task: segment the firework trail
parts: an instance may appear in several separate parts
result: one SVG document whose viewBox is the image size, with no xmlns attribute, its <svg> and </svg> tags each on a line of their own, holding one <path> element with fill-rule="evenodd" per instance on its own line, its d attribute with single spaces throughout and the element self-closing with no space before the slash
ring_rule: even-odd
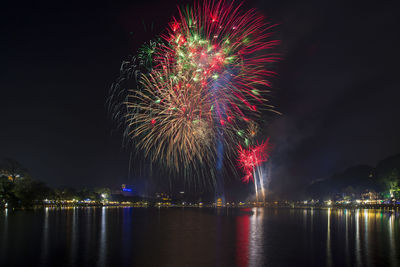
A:
<svg viewBox="0 0 400 267">
<path fill-rule="evenodd" d="M 199 1 L 191 7 L 178 9 L 179 15 L 173 18 L 166 31 L 156 40 L 145 44 L 139 51 L 138 55 L 121 67 L 121 76 L 112 87 L 110 101 L 110 111 L 124 130 L 127 140 L 132 140 L 139 151 L 144 152 L 145 156 L 153 162 L 158 162 L 172 170 L 182 173 L 201 172 L 199 168 L 220 169 L 224 163 L 229 165 L 237 144 L 242 144 L 247 147 L 255 135 L 261 112 L 267 110 L 276 112 L 274 107 L 269 104 L 267 97 L 270 86 L 269 78 L 276 74 L 267 67 L 280 58 L 274 51 L 279 41 L 272 38 L 275 25 L 267 23 L 262 15 L 253 10 L 243 11 L 241 6 L 223 1 Z M 133 79 L 133 85 L 128 87 L 124 84 Z M 210 178 L 216 179 L 213 173 Z"/>
</svg>

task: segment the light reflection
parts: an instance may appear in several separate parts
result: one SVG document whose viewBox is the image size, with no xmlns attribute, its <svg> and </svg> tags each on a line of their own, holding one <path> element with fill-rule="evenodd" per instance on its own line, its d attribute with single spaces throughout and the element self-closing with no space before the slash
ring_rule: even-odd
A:
<svg viewBox="0 0 400 267">
<path fill-rule="evenodd" d="M 389 230 L 389 239 L 390 245 L 389 243 L 390 249 L 390 260 L 391 266 L 399 266 L 398 263 L 396 245 L 394 235 L 395 214 L 393 211 L 390 215 L 388 224 Z"/>
<path fill-rule="evenodd" d="M 122 255 L 122 258 L 128 261 L 130 260 L 131 252 L 131 248 L 132 236 L 131 231 L 132 233 L 132 212 L 131 208 L 124 208 L 122 212 L 122 218 L 123 222 L 122 223 L 122 247 L 121 251 Z M 158 211 L 158 216 L 160 216 L 159 213 Z M 160 209 L 157 210 L 160 211 Z"/>
<path fill-rule="evenodd" d="M 264 249 L 266 240 L 264 237 L 264 231 L 263 227 L 264 219 L 264 208 L 253 208 L 251 209 L 243 209 L 243 211 L 252 211 L 252 215 L 246 215 L 238 216 L 236 220 L 237 224 L 237 240 L 236 265 L 241 267 L 250 266 L 263 266 L 263 256 L 265 252 Z"/>
<path fill-rule="evenodd" d="M 236 221 L 237 225 L 237 230 L 236 235 L 237 233 L 236 250 L 236 260 L 237 266 L 241 267 L 245 267 L 248 266 L 248 261 L 249 239 L 250 217 L 247 215 L 242 215 L 237 217 Z M 243 209 L 243 211 L 246 211 L 250 209 L 248 209 Z"/>
<path fill-rule="evenodd" d="M 88 262 L 90 259 L 90 248 L 92 235 L 93 223 L 93 219 L 94 215 L 92 215 L 92 211 L 94 214 L 95 210 L 94 212 L 91 207 L 85 207 L 84 212 L 86 213 L 85 216 L 86 221 L 85 238 L 85 246 L 83 250 L 83 254 L 85 258 L 85 264 L 88 264 Z"/>
<path fill-rule="evenodd" d="M 264 239 L 263 234 L 263 223 L 264 209 L 260 208 L 253 208 L 253 213 L 250 218 L 250 232 L 249 255 L 249 266 L 262 266 L 263 264 L 262 260 L 263 250 L 263 243 Z"/>
<path fill-rule="evenodd" d="M 361 257 L 360 239 L 360 227 L 359 223 L 360 219 L 360 214 L 359 209 L 357 209 L 355 215 L 356 231 L 355 235 L 356 235 L 355 245 L 356 249 L 355 248 L 356 258 L 356 262 L 357 266 L 362 266 Z"/>
<path fill-rule="evenodd" d="M 287 250 L 301 250 L 303 245 L 307 245 L 302 255 L 297 258 L 299 265 L 320 266 L 338 265 L 349 266 L 373 266 L 380 262 L 388 266 L 400 266 L 399 223 L 399 213 L 394 209 L 377 210 L 365 209 L 342 209 L 331 208 L 325 209 L 295 210 L 296 219 L 290 226 L 301 232 L 306 230 L 307 234 L 295 236 L 287 244 Z M 134 238 L 136 233 L 132 227 L 132 211 L 127 208 L 123 210 L 123 220 L 115 220 L 110 208 L 85 209 L 87 208 L 57 209 L 47 208 L 37 212 L 41 214 L 39 228 L 32 224 L 38 231 L 35 235 L 38 241 L 34 261 L 39 265 L 48 265 L 50 260 L 54 260 L 53 252 L 57 252 L 56 246 L 68 245 L 62 255 L 62 259 L 68 266 L 81 265 L 105 265 L 114 260 L 129 263 L 134 260 L 133 247 L 136 243 Z M 264 223 L 267 216 L 272 214 L 272 219 L 285 219 L 285 217 L 274 217 L 275 209 L 252 208 L 241 210 L 240 216 L 236 217 L 236 229 L 229 228 L 229 232 L 222 230 L 220 237 L 223 241 L 214 242 L 220 247 L 209 247 L 198 253 L 212 251 L 213 255 L 219 253 L 218 263 L 223 262 L 226 257 L 236 254 L 232 260 L 236 261 L 236 266 L 262 266 L 269 262 L 274 262 L 283 255 L 273 251 L 275 242 L 274 238 L 283 238 L 279 235 L 267 235 L 268 225 Z M 9 210 L 8 214 L 3 212 L 0 218 L 0 266 L 5 266 L 5 258 L 15 252 L 12 243 L 20 228 L 14 225 L 16 218 L 15 213 Z M 67 240 L 56 238 L 58 231 L 67 233 Z M 232 247 L 232 234 L 231 230 L 236 231 L 236 248 Z M 110 231 L 114 226 L 118 228 L 118 235 L 113 235 Z M 287 224 L 283 224 L 278 230 L 283 231 L 287 230 Z M 65 219 L 69 221 L 65 231 L 58 225 L 65 226 Z M 276 216 L 289 215 L 286 210 Z M 90 240 L 89 250 L 85 250 L 88 240 Z M 224 247 L 224 240 L 229 243 L 229 248 Z M 235 210 L 231 209 L 231 216 L 236 215 Z M 313 229 L 312 224 L 314 220 L 314 234 L 309 235 Z M 205 232 L 198 232 L 199 236 L 203 237 Z M 174 232 L 171 236 L 175 238 L 178 234 Z M 170 250 L 175 251 L 181 249 L 177 247 Z M 120 243 L 122 248 L 115 249 Z M 83 240 L 83 249 L 79 244 Z M 107 253 L 112 248 L 114 253 Z M 25 222 L 24 218 L 17 222 Z M 176 253 L 171 261 L 176 259 Z M 157 218 L 156 211 L 153 218 Z M 303 238 L 308 238 L 306 243 Z M 26 213 L 28 219 L 30 214 Z M 320 255 L 316 256 L 317 251 Z M 219 224 L 224 227 L 223 223 Z"/>
<path fill-rule="evenodd" d="M 332 260 L 331 243 L 331 229 L 330 231 L 331 225 L 330 226 L 331 216 L 331 208 L 328 208 L 327 229 L 327 242 L 326 246 L 327 250 L 326 255 L 327 253 L 327 266 L 332 266 Z"/>
<path fill-rule="evenodd" d="M 313 225 L 314 213 L 314 208 L 312 207 L 310 211 L 311 219 L 310 217 L 310 222 L 311 226 L 310 224 L 311 233 L 313 233 L 313 227 L 314 229 Z"/>
<path fill-rule="evenodd" d="M 365 239 L 363 243 L 364 243 L 364 251 L 368 251 L 369 239 L 368 233 L 369 221 L 369 214 L 368 209 L 364 209 L 364 237 Z M 367 266 L 371 266 L 370 255 L 366 255 Z"/>
<path fill-rule="evenodd" d="M 98 266 L 106 266 L 106 226 L 107 212 L 106 207 L 102 207 L 101 216 L 100 236 L 99 248 L 98 255 Z"/>
<path fill-rule="evenodd" d="M 48 219 L 49 221 L 49 209 L 47 206 L 45 209 L 45 213 L 44 224 L 42 232 L 43 232 L 42 238 L 41 251 L 41 257 L 42 265 L 45 265 L 46 262 L 48 257 L 48 240 L 49 228 L 49 224 Z"/>
<path fill-rule="evenodd" d="M 345 250 L 346 260 L 347 266 L 350 266 L 350 256 L 349 251 L 350 253 L 349 242 L 349 214 L 350 212 L 346 209 L 344 210 L 345 224 Z"/>
<path fill-rule="evenodd" d="M 70 258 L 71 266 L 74 266 L 76 262 L 77 251 L 78 249 L 77 238 L 78 234 L 77 232 L 78 226 L 78 222 L 77 209 L 78 208 L 74 207 L 72 213 L 72 227 L 71 234 L 72 236 L 71 241 Z"/>
</svg>

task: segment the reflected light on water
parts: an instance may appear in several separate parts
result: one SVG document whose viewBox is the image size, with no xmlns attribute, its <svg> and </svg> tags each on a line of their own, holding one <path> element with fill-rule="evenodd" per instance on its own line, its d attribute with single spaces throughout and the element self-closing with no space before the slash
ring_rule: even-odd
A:
<svg viewBox="0 0 400 267">
<path fill-rule="evenodd" d="M 45 209 L 44 223 L 42 231 L 43 235 L 42 237 L 41 252 L 41 259 L 44 266 L 46 262 L 48 257 L 48 245 L 49 221 L 49 209 L 47 206 Z"/>
<path fill-rule="evenodd" d="M 92 215 L 93 211 L 92 213 L 93 209 L 90 207 L 89 207 L 82 210 L 85 214 L 85 222 L 86 226 L 84 232 L 85 230 L 85 237 L 84 246 L 82 249 L 83 254 L 84 256 L 85 264 L 88 264 L 90 252 L 91 246 L 92 233 L 93 221 L 93 216 L 94 218 L 95 214 Z"/>
<path fill-rule="evenodd" d="M 362 266 L 361 257 L 360 237 L 360 223 L 359 225 L 360 219 L 360 211 L 357 209 L 355 213 L 355 223 L 356 227 L 355 234 L 355 246 L 356 262 L 357 266 Z"/>
<path fill-rule="evenodd" d="M 249 266 L 263 266 L 262 257 L 264 250 L 263 245 L 264 241 L 263 230 L 263 226 L 264 212 L 263 208 L 252 208 L 253 213 L 250 217 L 250 231 L 249 254 Z"/>
<path fill-rule="evenodd" d="M 346 262 L 347 266 L 350 266 L 350 254 L 349 249 L 350 251 L 349 242 L 349 219 L 350 211 L 346 209 L 344 210 L 345 224 L 345 252 Z"/>
<path fill-rule="evenodd" d="M 76 264 L 76 260 L 78 247 L 78 239 L 77 241 L 78 233 L 78 208 L 74 207 L 72 211 L 72 225 L 71 236 L 70 254 L 70 258 L 71 266 L 73 266 Z"/>
<path fill-rule="evenodd" d="M 327 240 L 326 249 L 327 249 L 326 253 L 327 257 L 326 258 L 327 262 L 327 266 L 332 266 L 332 259 L 331 242 L 331 208 L 328 208 L 327 215 Z"/>
<path fill-rule="evenodd" d="M 99 247 L 98 258 L 98 266 L 106 266 L 106 254 L 107 250 L 106 243 L 106 228 L 107 216 L 106 207 L 102 207 L 101 216 L 100 235 Z"/>
<path fill-rule="evenodd" d="M 160 209 L 106 208 L 72 208 L 68 209 L 50 208 L 34 212 L 24 211 L 0 212 L 0 266 L 178 266 L 302 266 L 400 266 L 400 220 L 398 211 L 387 209 L 377 210 L 367 209 L 290 209 L 258 208 L 230 209 L 229 212 L 222 209 Z"/>
<path fill-rule="evenodd" d="M 397 258 L 398 258 L 396 247 L 396 245 L 394 235 L 395 216 L 395 213 L 393 212 L 390 214 L 388 226 L 389 228 L 389 233 L 390 251 L 390 260 L 391 266 L 399 266 Z"/>
<path fill-rule="evenodd" d="M 121 255 L 123 259 L 129 260 L 132 253 L 131 254 L 132 236 L 132 209 L 127 207 L 122 210 L 122 240 L 122 247 L 121 251 L 122 255 Z M 160 220 L 159 216 L 161 215 L 159 213 L 160 209 L 158 209 L 158 210 L 158 221 Z"/>
<path fill-rule="evenodd" d="M 237 266 L 243 267 L 248 266 L 263 266 L 264 245 L 265 239 L 263 234 L 264 232 L 263 226 L 264 222 L 264 208 L 253 208 L 251 209 L 242 209 L 247 212 L 251 211 L 253 213 L 250 215 L 243 215 L 237 217 L 237 245 L 236 262 Z"/>
<path fill-rule="evenodd" d="M 236 236 L 236 260 L 237 266 L 244 267 L 248 266 L 248 259 L 249 241 L 249 237 L 250 219 L 248 215 L 241 215 L 236 218 L 237 227 Z M 244 209 L 244 211 L 250 210 L 248 209 Z"/>
<path fill-rule="evenodd" d="M 368 232 L 369 234 L 368 229 L 369 223 L 374 223 L 372 222 L 373 221 L 369 222 L 369 211 L 368 209 L 364 209 L 364 239 L 365 239 L 363 243 L 364 245 L 364 251 L 367 252 L 368 250 L 369 241 Z M 366 262 L 367 266 L 371 266 L 371 259 L 370 255 L 367 255 L 366 260 Z"/>
</svg>

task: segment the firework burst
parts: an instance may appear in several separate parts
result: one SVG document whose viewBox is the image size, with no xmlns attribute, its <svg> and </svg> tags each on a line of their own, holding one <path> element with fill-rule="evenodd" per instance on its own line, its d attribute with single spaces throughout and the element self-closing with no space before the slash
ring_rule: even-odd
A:
<svg viewBox="0 0 400 267">
<path fill-rule="evenodd" d="M 262 194 L 264 202 L 265 200 L 264 175 L 262 171 L 262 163 L 267 162 L 270 155 L 271 150 L 271 146 L 268 138 L 265 142 L 252 146 L 251 144 L 247 149 L 240 146 L 238 148 L 238 159 L 239 167 L 244 171 L 245 175 L 241 180 L 247 183 L 251 180 L 253 181 L 255 188 L 256 200 L 258 203 L 259 197 L 259 190 Z"/>
<path fill-rule="evenodd" d="M 254 175 L 253 175 L 255 168 L 259 166 L 263 163 L 267 161 L 269 157 L 271 149 L 269 142 L 269 137 L 266 141 L 254 146 L 250 145 L 247 149 L 239 145 L 238 148 L 238 157 L 239 167 L 244 171 L 245 175 L 242 179 L 245 182 L 249 182 L 249 180 L 254 180 Z"/>
<path fill-rule="evenodd" d="M 139 51 L 135 66 L 127 73 L 135 73 L 135 86 L 125 92 L 124 100 L 112 105 L 114 113 L 118 110 L 118 117 L 122 119 L 126 134 L 147 157 L 154 161 L 160 161 L 167 166 L 178 171 L 189 166 L 196 168 L 200 166 L 210 168 L 215 164 L 217 143 L 222 143 L 227 160 L 233 155 L 236 144 L 249 145 L 249 138 L 256 136 L 261 113 L 264 109 L 276 112 L 273 106 L 268 104 L 267 95 L 271 86 L 268 79 L 276 74 L 267 67 L 280 58 L 273 52 L 279 41 L 272 38 L 274 25 L 266 22 L 264 18 L 254 10 L 242 11 L 241 5 L 237 5 L 223 1 L 199 1 L 192 7 L 179 9 L 179 16 L 173 18 L 166 31 L 159 40 L 144 45 Z M 121 87 L 119 81 L 112 92 L 114 99 L 122 99 L 113 95 L 120 95 Z M 239 156 L 245 151 L 239 151 Z"/>
</svg>

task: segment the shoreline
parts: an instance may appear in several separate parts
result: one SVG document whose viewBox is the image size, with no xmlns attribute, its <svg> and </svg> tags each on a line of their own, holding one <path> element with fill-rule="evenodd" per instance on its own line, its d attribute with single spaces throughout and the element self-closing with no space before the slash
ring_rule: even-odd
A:
<svg viewBox="0 0 400 267">
<path fill-rule="evenodd" d="M 208 205 L 172 205 L 140 205 L 132 203 L 133 204 L 123 204 L 105 205 L 101 204 L 81 205 L 37 205 L 32 207 L 26 208 L 3 208 L 2 211 L 10 211 L 12 210 L 17 211 L 26 210 L 55 209 L 92 208 L 125 208 L 158 209 L 165 208 L 169 209 L 184 208 L 200 209 L 204 208 L 209 209 L 234 209 L 257 208 L 287 209 L 297 209 L 308 210 L 306 209 L 315 210 L 323 210 L 328 209 L 347 210 L 368 209 L 375 210 L 400 211 L 400 205 L 398 204 L 356 205 L 318 205 L 314 206 L 308 205 L 273 205 L 269 204 L 263 205 L 231 205 L 217 206 L 212 204 Z"/>
</svg>

